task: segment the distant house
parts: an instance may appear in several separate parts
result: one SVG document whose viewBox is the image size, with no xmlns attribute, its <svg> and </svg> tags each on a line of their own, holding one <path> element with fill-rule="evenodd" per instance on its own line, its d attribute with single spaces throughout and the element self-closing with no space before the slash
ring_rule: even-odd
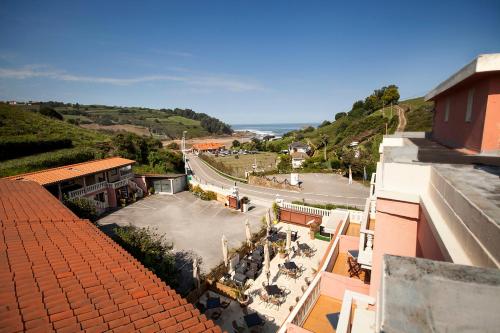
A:
<svg viewBox="0 0 500 333">
<path fill-rule="evenodd" d="M 498 153 L 500 149 L 500 138 L 499 134 L 500 122 L 500 53 L 481 55 L 440 84 L 425 96 L 425 100 L 431 100 L 435 102 L 435 110 L 432 134 L 432 138 L 443 145 L 453 148 L 463 148 L 478 153 Z"/>
<path fill-rule="evenodd" d="M 197 153 L 201 153 L 206 152 L 215 153 L 226 148 L 224 144 L 212 142 L 207 142 L 209 143 L 202 143 L 194 144 L 192 147 L 193 152 Z"/>
<path fill-rule="evenodd" d="M 310 150 L 309 144 L 308 146 L 307 144 L 300 142 L 294 142 L 290 144 L 288 148 L 290 154 L 295 152 L 307 154 Z"/>
<path fill-rule="evenodd" d="M 108 158 L 70 165 L 7 177 L 9 179 L 17 181 L 32 181 L 41 185 L 61 201 L 66 197 L 70 199 L 79 198 L 84 198 L 90 201 L 96 208 L 99 213 L 119 205 L 120 199 L 128 199 L 135 191 L 141 196 L 143 192 L 134 181 L 134 175 L 131 168 L 135 161 L 119 157 Z"/>
<path fill-rule="evenodd" d="M 291 153 L 292 161 L 292 167 L 295 168 L 301 168 L 305 160 L 309 157 L 306 153 L 302 152 L 293 152 Z"/>
</svg>

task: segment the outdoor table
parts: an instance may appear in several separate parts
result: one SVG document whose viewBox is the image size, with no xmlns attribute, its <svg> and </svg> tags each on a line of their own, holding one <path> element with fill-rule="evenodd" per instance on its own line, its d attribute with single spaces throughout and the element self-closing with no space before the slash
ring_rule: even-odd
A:
<svg viewBox="0 0 500 333">
<path fill-rule="evenodd" d="M 245 277 L 246 276 L 251 279 L 255 279 L 255 278 L 257 274 L 256 270 L 251 269 L 249 270 L 245 273 Z"/>
<path fill-rule="evenodd" d="M 285 261 L 284 266 L 287 270 L 297 270 L 298 268 L 298 266 L 294 263 L 296 262 L 286 262 Z"/>
<path fill-rule="evenodd" d="M 277 234 L 272 234 L 268 236 L 267 235 L 267 240 L 273 243 L 278 241 L 279 239 Z"/>
<path fill-rule="evenodd" d="M 266 292 L 269 296 L 273 296 L 278 295 L 282 293 L 282 290 L 276 285 L 268 285 L 266 286 L 265 287 Z"/>
<path fill-rule="evenodd" d="M 252 313 L 245 316 L 244 317 L 245 322 L 248 328 L 264 324 L 260 316 L 256 313 Z"/>
<path fill-rule="evenodd" d="M 247 278 L 244 274 L 239 273 L 235 273 L 233 280 L 238 284 L 242 285 L 246 282 Z"/>
<path fill-rule="evenodd" d="M 209 297 L 207 301 L 206 309 L 212 309 L 221 307 L 220 298 L 221 297 Z"/>
<path fill-rule="evenodd" d="M 298 248 L 304 251 L 305 250 L 310 250 L 310 248 L 308 244 L 304 243 L 300 243 L 299 245 L 298 243 Z"/>
</svg>

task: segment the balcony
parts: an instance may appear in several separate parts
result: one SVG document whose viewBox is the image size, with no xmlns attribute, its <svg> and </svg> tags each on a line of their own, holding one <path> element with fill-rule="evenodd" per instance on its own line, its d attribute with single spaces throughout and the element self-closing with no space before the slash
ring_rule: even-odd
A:
<svg viewBox="0 0 500 333">
<path fill-rule="evenodd" d="M 81 188 L 67 193 L 70 200 L 78 197 L 82 197 L 88 194 L 89 194 L 102 190 L 106 188 L 107 183 L 108 182 L 105 181 L 101 182 L 84 187 Z"/>
<path fill-rule="evenodd" d="M 335 298 L 323 295 L 320 295 L 310 312 L 302 327 L 303 328 L 311 332 L 317 333 L 324 332 L 336 332 L 337 327 L 340 313 L 342 305 L 342 301 Z"/>
<path fill-rule="evenodd" d="M 361 264 L 362 268 L 371 269 L 372 265 L 373 248 L 375 224 L 376 201 L 375 188 L 376 179 L 376 175 L 377 174 L 373 173 L 371 178 L 370 187 L 370 197 L 366 200 L 365 207 L 361 221 L 359 233 L 359 248 L 358 263 Z"/>
<path fill-rule="evenodd" d="M 124 186 L 128 185 L 129 180 L 126 178 L 127 179 L 122 179 L 118 181 L 112 183 L 108 183 L 108 187 L 112 188 L 113 189 L 117 189 Z"/>
</svg>

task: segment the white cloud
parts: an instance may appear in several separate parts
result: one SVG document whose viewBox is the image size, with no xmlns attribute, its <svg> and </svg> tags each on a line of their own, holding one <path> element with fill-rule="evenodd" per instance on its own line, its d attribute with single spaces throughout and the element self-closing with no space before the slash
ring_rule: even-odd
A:
<svg viewBox="0 0 500 333">
<path fill-rule="evenodd" d="M 117 85 L 129 85 L 147 82 L 158 81 L 166 81 L 183 83 L 194 87 L 216 89 L 222 89 L 237 92 L 253 91 L 264 90 L 259 84 L 245 81 L 234 77 L 218 75 L 195 75 L 195 74 L 183 76 L 179 75 L 149 75 L 136 77 L 126 78 L 91 76 L 77 75 L 54 69 L 41 65 L 31 65 L 20 68 L 0 68 L 0 78 L 9 79 L 47 78 L 55 80 L 77 82 L 82 82 Z"/>
</svg>

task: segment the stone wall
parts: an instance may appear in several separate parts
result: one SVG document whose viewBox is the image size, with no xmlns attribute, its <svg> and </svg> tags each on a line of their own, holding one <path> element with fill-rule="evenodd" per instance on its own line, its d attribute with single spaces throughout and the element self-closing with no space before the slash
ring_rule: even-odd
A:
<svg viewBox="0 0 500 333">
<path fill-rule="evenodd" d="M 248 184 L 266 187 L 278 189 L 290 190 L 295 191 L 300 191 L 300 187 L 298 186 L 290 185 L 290 183 L 286 182 L 280 182 L 277 180 L 273 180 L 272 178 L 266 177 L 257 176 L 249 175 L 248 180 Z"/>
</svg>

